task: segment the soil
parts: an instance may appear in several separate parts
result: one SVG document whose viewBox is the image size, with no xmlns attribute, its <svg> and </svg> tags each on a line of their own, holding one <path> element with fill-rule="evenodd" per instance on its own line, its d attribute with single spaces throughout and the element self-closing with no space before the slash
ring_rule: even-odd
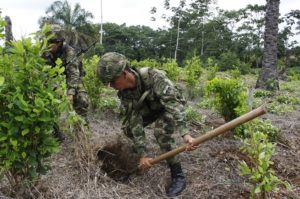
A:
<svg viewBox="0 0 300 199">
<path fill-rule="evenodd" d="M 169 170 L 165 162 L 156 165 L 146 172 L 134 172 L 138 157 L 133 155 L 132 144 L 121 132 L 121 127 L 116 114 L 107 112 L 105 113 L 94 113 L 90 115 L 90 138 L 84 142 L 70 140 L 62 143 L 60 152 L 51 158 L 52 170 L 44 176 L 29 190 L 15 194 L 13 198 L 70 198 L 74 199 L 119 198 L 138 199 L 143 198 L 167 198 L 165 194 L 165 188 L 170 182 L 170 175 Z M 181 161 L 187 180 L 187 187 L 178 198 L 215 198 L 230 198 L 234 199 L 250 197 L 251 186 L 246 177 L 239 176 L 238 163 L 242 160 L 249 162 L 248 157 L 239 151 L 242 144 L 239 140 L 233 138 L 230 134 L 223 135 L 202 144 L 198 149 L 192 152 L 185 152 L 181 154 Z M 279 178 L 290 183 L 292 189 L 288 190 L 281 186 L 277 193 L 268 194 L 266 198 L 300 198 L 300 106 L 293 112 L 283 116 L 267 114 L 262 117 L 272 120 L 273 124 L 280 129 L 280 134 L 276 148 L 277 153 L 273 158 L 274 163 L 273 169 Z M 200 110 L 202 114 L 206 116 L 206 124 L 190 125 L 190 131 L 195 137 L 207 131 L 220 125 L 225 122 L 215 113 L 209 110 Z M 147 128 L 146 132 L 148 143 L 147 149 L 149 157 L 154 157 L 160 154 L 159 148 L 155 140 L 151 128 Z M 125 155 L 119 164 L 123 166 L 121 171 L 114 177 L 115 162 L 109 165 L 105 160 L 112 157 L 99 153 L 99 149 L 111 152 L 119 157 Z M 10 198 L 4 195 L 5 186 L 1 182 L 0 198 Z M 182 139 L 176 134 L 176 140 L 178 144 L 182 144 Z"/>
</svg>

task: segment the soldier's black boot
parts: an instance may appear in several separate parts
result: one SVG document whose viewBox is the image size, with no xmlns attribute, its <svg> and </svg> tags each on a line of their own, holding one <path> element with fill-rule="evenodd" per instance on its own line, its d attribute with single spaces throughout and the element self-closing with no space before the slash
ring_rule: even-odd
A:
<svg viewBox="0 0 300 199">
<path fill-rule="evenodd" d="M 173 165 L 169 165 L 171 172 L 171 176 L 172 180 L 170 186 L 167 188 L 166 193 L 168 197 L 172 197 L 177 196 L 185 189 L 186 185 L 186 180 L 183 172 L 182 171 L 181 164 L 179 163 L 177 163 Z"/>
<path fill-rule="evenodd" d="M 60 131 L 57 125 L 54 126 L 53 136 L 60 142 L 62 142 L 66 140 L 66 136 Z"/>
</svg>

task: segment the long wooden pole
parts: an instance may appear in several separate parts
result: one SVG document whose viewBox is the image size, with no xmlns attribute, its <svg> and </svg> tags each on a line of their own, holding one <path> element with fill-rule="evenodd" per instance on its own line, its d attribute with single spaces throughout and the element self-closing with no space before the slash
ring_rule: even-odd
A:
<svg viewBox="0 0 300 199">
<path fill-rule="evenodd" d="M 195 144 L 193 145 L 198 145 L 204 142 L 224 133 L 238 126 L 266 113 L 267 112 L 265 108 L 264 107 L 260 107 L 258 108 L 253 110 L 231 121 L 227 123 L 196 138 L 195 139 L 193 143 Z M 184 145 L 165 153 L 151 160 L 150 162 L 152 165 L 155 164 L 159 163 L 159 162 L 174 156 L 184 151 L 185 151 L 187 144 L 184 144 Z"/>
</svg>

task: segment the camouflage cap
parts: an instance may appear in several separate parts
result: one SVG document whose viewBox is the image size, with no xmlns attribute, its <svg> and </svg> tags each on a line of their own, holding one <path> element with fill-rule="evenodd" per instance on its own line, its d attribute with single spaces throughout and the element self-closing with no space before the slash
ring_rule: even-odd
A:
<svg viewBox="0 0 300 199">
<path fill-rule="evenodd" d="M 49 34 L 53 34 L 53 37 L 49 39 L 50 44 L 52 42 L 60 41 L 64 41 L 65 38 L 63 37 L 65 37 L 63 29 L 60 25 L 56 24 L 51 24 L 50 26 L 50 30 Z"/>
<path fill-rule="evenodd" d="M 97 75 L 100 80 L 105 84 L 107 84 L 112 81 L 115 77 L 120 76 L 124 70 L 127 64 L 127 60 L 125 56 L 121 54 L 114 52 L 108 52 L 103 55 L 98 63 L 97 70 Z"/>
</svg>

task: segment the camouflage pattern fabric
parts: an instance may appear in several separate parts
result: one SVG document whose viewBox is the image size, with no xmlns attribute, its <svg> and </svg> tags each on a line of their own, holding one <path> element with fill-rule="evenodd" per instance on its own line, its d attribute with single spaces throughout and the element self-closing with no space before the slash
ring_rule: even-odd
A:
<svg viewBox="0 0 300 199">
<path fill-rule="evenodd" d="M 98 64 L 97 71 L 97 75 L 101 80 L 103 84 L 107 84 L 111 81 L 116 77 L 120 75 L 125 68 L 127 64 L 128 61 L 127 61 L 125 56 L 121 54 L 114 52 L 108 52 L 110 53 L 105 53 L 101 58 L 100 62 Z"/>
<path fill-rule="evenodd" d="M 134 141 L 136 151 L 143 156 L 145 155 L 145 136 L 144 127 L 155 122 L 154 135 L 163 153 L 172 150 L 175 146 L 175 141 L 173 137 L 176 128 L 182 137 L 187 133 L 186 119 L 184 112 L 184 101 L 182 96 L 171 81 L 167 78 L 163 72 L 155 69 L 143 68 L 140 69 L 131 69 L 131 72 L 136 75 L 137 83 L 137 89 L 133 90 L 129 90 L 129 89 L 117 92 L 122 104 L 121 116 L 123 117 L 123 129 L 125 134 Z M 168 164 L 172 165 L 179 162 L 178 156 L 175 156 L 167 160 Z M 140 99 L 141 97 L 146 90 L 149 93 L 141 103 Z"/>
<path fill-rule="evenodd" d="M 59 57 L 62 61 L 62 65 L 65 66 L 65 70 L 67 87 L 67 94 L 69 95 L 73 95 L 74 100 L 73 105 L 74 108 L 77 113 L 82 116 L 86 119 L 88 109 L 89 101 L 88 95 L 84 87 L 81 77 L 83 76 L 82 72 L 83 72 L 82 68 L 79 68 L 83 66 L 82 65 L 81 60 L 78 59 L 72 60 L 75 56 L 76 54 L 74 49 L 70 46 L 64 43 L 61 49 L 55 54 L 49 53 L 43 57 L 46 59 L 46 63 L 50 65 L 55 66 L 55 62 Z M 66 63 L 70 63 L 67 66 Z M 72 61 L 72 63 L 68 62 Z"/>
</svg>

